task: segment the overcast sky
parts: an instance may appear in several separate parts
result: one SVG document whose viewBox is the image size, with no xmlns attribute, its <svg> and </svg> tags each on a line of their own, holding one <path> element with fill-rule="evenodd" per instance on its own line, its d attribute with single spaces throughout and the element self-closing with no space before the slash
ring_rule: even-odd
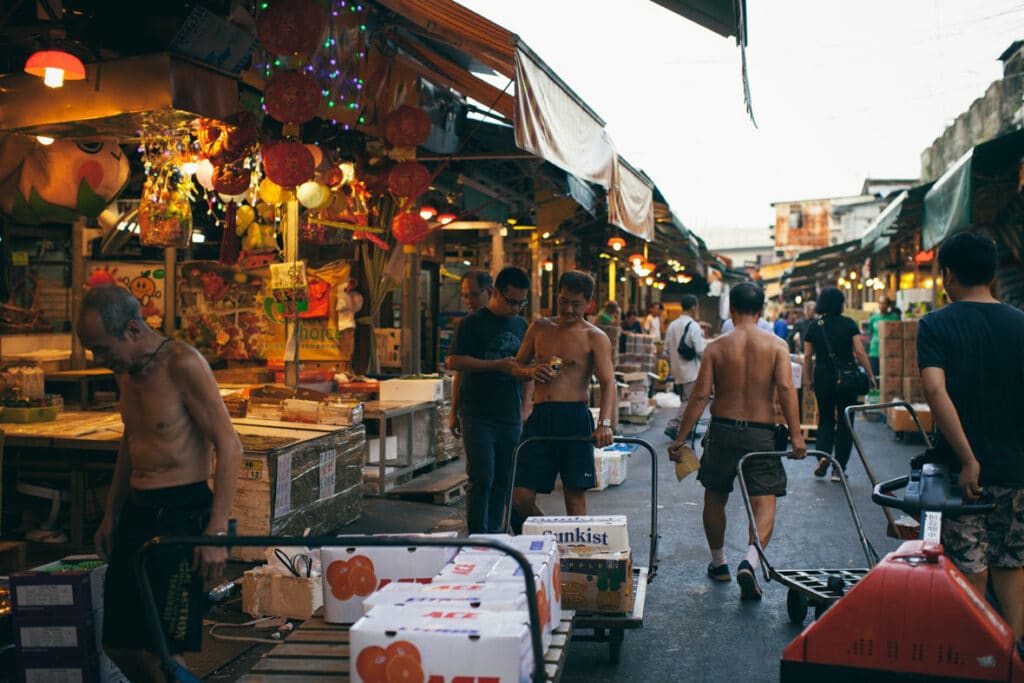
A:
<svg viewBox="0 0 1024 683">
<path fill-rule="evenodd" d="M 998 57 L 1013 40 L 1024 38 L 1024 2 L 1007 0 L 748 0 L 749 30 L 748 64 L 757 128 L 752 125 L 744 110 L 738 46 L 729 40 L 645 0 L 457 0 L 519 35 L 607 122 L 607 128 L 622 156 L 651 176 L 683 222 L 717 248 L 741 240 L 737 233 L 764 229 L 774 221 L 772 201 L 858 194 L 864 177 L 918 177 L 921 152 L 1002 73 Z"/>
</svg>

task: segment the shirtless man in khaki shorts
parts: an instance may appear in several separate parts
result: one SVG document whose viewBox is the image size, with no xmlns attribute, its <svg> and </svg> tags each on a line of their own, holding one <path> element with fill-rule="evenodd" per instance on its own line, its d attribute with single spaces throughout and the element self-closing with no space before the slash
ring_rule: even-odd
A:
<svg viewBox="0 0 1024 683">
<path fill-rule="evenodd" d="M 102 521 L 95 537 L 98 554 L 109 562 L 104 591 L 104 649 L 132 682 L 165 681 L 142 609 L 134 568 L 135 555 L 142 544 L 156 535 L 225 535 L 236 486 L 242 449 L 208 363 L 194 348 L 158 335 L 143 321 L 138 300 L 126 289 L 109 285 L 91 288 L 84 296 L 75 329 L 84 347 L 92 351 L 96 363 L 114 371 L 118 377 L 124 430 Z M 224 547 L 200 547 L 193 551 L 169 546 L 150 557 L 149 573 L 169 650 L 174 653 L 200 650 L 202 637 L 203 580 L 220 581 L 228 555 Z M 216 453 L 213 493 L 207 486 Z"/>
<path fill-rule="evenodd" d="M 526 517 L 544 515 L 536 502 L 536 492 L 551 493 L 557 477 L 561 476 L 567 515 L 586 515 L 586 489 L 595 486 L 594 446 L 601 448 L 611 444 L 613 439 L 611 416 L 614 409 L 614 377 L 610 341 L 602 330 L 585 320 L 584 313 L 593 296 L 594 281 L 588 274 L 571 270 L 561 276 L 558 285 L 557 304 L 558 316 L 534 321 L 527 330 L 516 359 L 520 380 L 535 381 L 532 410 L 523 428 L 522 439 L 537 436 L 593 436 L 593 442 L 539 442 L 530 444 L 521 449 L 516 469 L 513 496 L 513 529 L 518 533 Z M 602 402 L 598 424 L 595 430 L 589 408 L 589 393 L 592 374 L 600 381 Z"/>
<path fill-rule="evenodd" d="M 730 312 L 736 328 L 707 345 L 694 390 L 679 427 L 679 436 L 669 449 L 671 460 L 680 459 L 686 436 L 690 433 L 713 392 L 711 424 L 703 442 L 704 451 L 697 477 L 705 488 L 703 523 L 712 558 L 707 570 L 710 579 L 729 582 L 730 577 L 724 551 L 726 520 L 725 506 L 732 488 L 739 459 L 748 452 L 775 450 L 775 421 L 774 398 L 777 389 L 786 423 L 792 430 L 792 459 L 806 458 L 806 446 L 799 430 L 798 409 L 786 342 L 770 332 L 758 329 L 757 322 L 764 304 L 764 293 L 753 283 L 742 283 L 730 291 Z M 786 474 L 780 459 L 759 458 L 749 462 L 744 471 L 758 532 L 766 546 L 772 536 L 777 498 L 786 494 Z M 743 599 L 760 599 L 761 593 L 755 576 L 759 562 L 751 529 L 745 559 L 738 565 L 737 578 Z"/>
</svg>

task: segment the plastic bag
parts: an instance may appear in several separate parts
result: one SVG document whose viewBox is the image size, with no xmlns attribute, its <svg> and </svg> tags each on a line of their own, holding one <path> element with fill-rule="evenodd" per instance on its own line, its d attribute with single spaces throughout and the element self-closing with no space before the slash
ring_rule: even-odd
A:
<svg viewBox="0 0 1024 683">
<path fill-rule="evenodd" d="M 670 392 L 658 392 L 655 397 L 656 406 L 660 408 L 681 408 L 681 399 L 677 394 Z"/>
</svg>

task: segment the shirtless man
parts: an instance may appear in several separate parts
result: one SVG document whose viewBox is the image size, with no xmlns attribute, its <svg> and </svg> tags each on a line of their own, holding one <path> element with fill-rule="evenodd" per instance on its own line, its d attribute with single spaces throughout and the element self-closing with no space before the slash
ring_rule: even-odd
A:
<svg viewBox="0 0 1024 683">
<path fill-rule="evenodd" d="M 786 423 L 791 429 L 793 450 L 787 456 L 796 459 L 806 458 L 806 446 L 799 430 L 798 410 L 786 341 L 756 326 L 764 304 L 764 293 L 753 283 L 742 283 L 730 291 L 730 308 L 734 330 L 707 344 L 695 387 L 681 421 L 679 435 L 669 448 L 671 460 L 680 460 L 686 436 L 690 433 L 713 392 L 711 425 L 703 441 L 704 451 L 697 477 L 705 488 L 703 523 L 711 555 L 707 575 L 715 581 L 730 581 L 724 550 L 727 499 L 732 489 L 739 459 L 748 452 L 776 450 L 774 398 L 778 391 Z M 776 497 L 786 495 L 786 474 L 780 459 L 759 458 L 749 462 L 744 471 L 758 532 L 766 546 L 773 531 Z M 755 576 L 759 562 L 751 529 L 745 559 L 738 565 L 737 578 L 743 599 L 760 599 L 761 593 Z"/>
<path fill-rule="evenodd" d="M 523 428 L 523 439 L 538 436 L 593 436 L 593 442 L 538 442 L 523 448 L 519 456 L 513 495 L 513 528 L 518 533 L 525 517 L 544 515 L 536 502 L 536 492 L 551 493 L 557 476 L 562 478 L 566 511 L 567 515 L 586 515 L 585 491 L 596 484 L 593 446 L 604 447 L 612 443 L 611 415 L 614 409 L 614 377 L 610 341 L 603 331 L 585 320 L 584 314 L 593 296 L 594 281 L 588 274 L 570 270 L 559 278 L 557 300 L 558 317 L 538 319 L 529 326 L 516 359 L 519 378 L 535 381 L 532 410 Z M 598 425 L 595 430 L 588 404 L 591 377 L 596 374 L 600 382 L 602 402 Z"/>
<path fill-rule="evenodd" d="M 226 535 L 242 450 L 209 365 L 194 348 L 158 335 L 143 321 L 138 300 L 126 289 L 109 285 L 92 288 L 84 295 L 75 329 L 84 347 L 92 351 L 95 361 L 117 373 L 124 430 L 102 521 L 94 537 L 98 554 L 109 562 L 104 591 L 104 649 L 132 682 L 165 680 L 143 613 L 133 563 L 140 545 L 157 534 Z M 228 555 L 224 547 L 201 547 L 192 551 L 169 548 L 150 558 L 150 577 L 170 652 L 199 651 L 202 637 L 203 580 L 219 581 Z M 216 454 L 213 494 L 207 485 Z"/>
</svg>

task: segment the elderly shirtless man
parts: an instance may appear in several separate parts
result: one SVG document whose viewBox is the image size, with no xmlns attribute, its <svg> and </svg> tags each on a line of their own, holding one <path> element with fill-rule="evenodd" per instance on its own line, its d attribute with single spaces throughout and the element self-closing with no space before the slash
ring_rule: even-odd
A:
<svg viewBox="0 0 1024 683">
<path fill-rule="evenodd" d="M 242 450 L 208 363 L 194 348 L 158 335 L 143 321 L 138 300 L 125 289 L 110 285 L 91 288 L 84 296 L 75 329 L 84 347 L 92 351 L 96 363 L 112 369 L 118 376 L 124 433 L 118 452 L 104 516 L 95 537 L 97 552 L 109 561 L 104 590 L 104 649 L 132 682 L 165 680 L 144 617 L 134 569 L 135 555 L 144 542 L 159 534 L 226 535 Z M 203 547 L 190 551 L 168 548 L 151 557 L 149 573 L 170 652 L 199 651 L 202 637 L 203 580 L 220 580 L 228 554 L 224 547 Z M 207 485 L 216 453 L 213 494 Z"/>
<path fill-rule="evenodd" d="M 797 401 L 786 342 L 770 332 L 759 329 L 757 323 L 764 304 L 764 293 L 753 283 L 742 283 L 730 291 L 730 311 L 736 328 L 706 346 L 694 391 L 681 420 L 678 437 L 668 450 L 673 461 L 680 458 L 685 439 L 696 423 L 712 393 L 711 424 L 703 442 L 704 452 L 697 478 L 705 488 L 703 523 L 711 555 L 707 572 L 710 579 L 729 582 L 730 576 L 724 552 L 726 521 L 725 507 L 735 479 L 739 459 L 748 452 L 776 450 L 774 398 L 777 389 L 787 425 L 791 428 L 793 449 L 788 456 L 797 460 L 806 457 L 806 446 L 799 429 Z M 787 475 L 780 459 L 759 458 L 748 462 L 744 471 L 758 532 L 763 543 L 767 544 L 772 534 L 777 497 L 786 494 Z M 743 599 L 760 599 L 761 592 L 755 577 L 759 561 L 751 530 L 745 559 L 738 565 L 737 578 Z"/>
<path fill-rule="evenodd" d="M 518 533 L 526 517 L 544 515 L 536 502 L 536 492 L 551 493 L 557 476 L 562 478 L 566 513 L 570 515 L 586 515 L 585 491 L 596 484 L 593 446 L 604 447 L 612 443 L 613 437 L 611 416 L 614 409 L 614 377 L 610 341 L 603 331 L 583 318 L 593 294 L 594 281 L 588 274 L 569 270 L 558 279 L 557 317 L 537 319 L 528 329 L 517 356 L 518 374 L 522 381 L 535 381 L 532 410 L 523 428 L 522 438 L 541 436 L 593 436 L 592 442 L 537 442 L 523 448 L 518 459 L 513 496 L 513 528 Z M 600 383 L 602 402 L 598 424 L 595 430 L 588 404 L 591 375 L 596 375 Z"/>
</svg>

